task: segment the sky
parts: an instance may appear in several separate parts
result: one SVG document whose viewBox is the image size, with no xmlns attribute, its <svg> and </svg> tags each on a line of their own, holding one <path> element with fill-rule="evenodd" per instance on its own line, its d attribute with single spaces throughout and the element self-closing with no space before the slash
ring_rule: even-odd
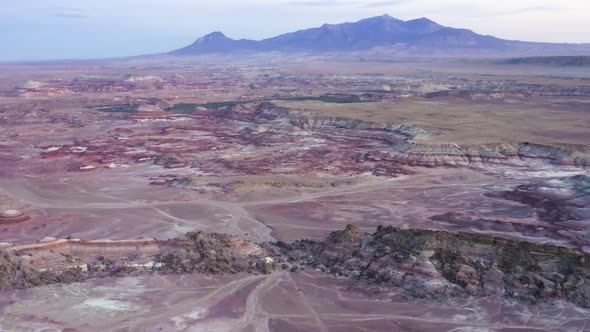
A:
<svg viewBox="0 0 590 332">
<path fill-rule="evenodd" d="M 62 59 L 99 58 L 150 54 L 173 50 L 190 44 L 198 37 L 214 31 L 221 31 L 232 38 L 262 39 L 284 33 L 329 23 L 348 22 L 385 14 L 404 20 L 427 17 L 442 25 L 468 29 L 506 39 L 553 42 L 590 43 L 590 0 L 349 0 L 116 0 L 0 0 L 0 61 Z"/>
</svg>

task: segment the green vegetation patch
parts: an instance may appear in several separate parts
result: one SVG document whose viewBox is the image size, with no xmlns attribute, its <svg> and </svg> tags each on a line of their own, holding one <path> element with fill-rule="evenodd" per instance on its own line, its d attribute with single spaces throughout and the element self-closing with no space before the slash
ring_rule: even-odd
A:
<svg viewBox="0 0 590 332">
<path fill-rule="evenodd" d="M 579 67 L 586 66 L 590 66 L 590 56 L 549 56 L 545 57 L 529 57 L 517 58 L 509 59 L 503 63 L 510 64 L 536 64 L 540 65 L 561 66 L 575 66 Z"/>
<path fill-rule="evenodd" d="M 128 105 L 107 105 L 88 107 L 88 108 L 96 110 L 103 112 L 116 113 L 129 113 L 136 112 L 138 109 L 138 105 L 130 105 L 126 104 Z"/>
<path fill-rule="evenodd" d="M 165 110 L 168 112 L 178 114 L 190 114 L 198 105 L 199 104 L 185 103 L 178 103 L 180 104 L 176 104 L 172 107 Z"/>
<path fill-rule="evenodd" d="M 195 103 L 182 103 L 176 104 L 172 107 L 165 110 L 168 112 L 178 114 L 190 114 L 197 107 L 203 107 L 207 109 L 218 109 L 229 106 L 241 104 L 246 104 L 251 102 L 249 101 L 227 101 L 223 102 L 215 102 L 199 104 Z"/>
</svg>

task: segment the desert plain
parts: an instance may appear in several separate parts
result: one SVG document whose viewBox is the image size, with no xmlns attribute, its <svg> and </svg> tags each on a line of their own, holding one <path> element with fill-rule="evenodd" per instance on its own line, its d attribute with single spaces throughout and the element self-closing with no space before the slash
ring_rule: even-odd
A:
<svg viewBox="0 0 590 332">
<path fill-rule="evenodd" d="M 401 58 L 386 60 L 379 56 L 335 55 L 296 56 L 270 53 L 239 58 L 207 55 L 182 58 L 159 56 L 126 59 L 0 64 L 0 235 L 2 262 L 0 269 L 0 330 L 14 331 L 586 331 L 590 325 L 590 66 L 564 67 L 548 64 L 513 64 L 497 58 Z"/>
</svg>

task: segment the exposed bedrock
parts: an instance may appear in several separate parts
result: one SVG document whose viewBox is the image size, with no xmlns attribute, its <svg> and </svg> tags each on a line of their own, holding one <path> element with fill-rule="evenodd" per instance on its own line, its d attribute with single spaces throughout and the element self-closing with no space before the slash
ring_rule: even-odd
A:
<svg viewBox="0 0 590 332">
<path fill-rule="evenodd" d="M 258 124 L 271 124 L 270 129 L 287 134 L 293 134 L 303 130 L 313 132 L 320 135 L 372 139 L 381 140 L 393 143 L 418 136 L 436 134 L 436 132 L 422 129 L 414 126 L 401 124 L 372 122 L 346 118 L 328 117 L 309 117 L 300 115 L 290 109 L 277 106 L 270 102 L 264 102 L 256 105 L 245 105 L 235 104 L 216 110 L 198 109 L 191 113 L 195 116 L 214 117 Z"/>
<path fill-rule="evenodd" d="M 379 227 L 374 234 L 361 234 L 355 226 L 349 225 L 345 230 L 332 233 L 326 241 L 298 241 L 292 244 L 278 243 L 281 252 L 291 261 L 310 266 L 328 273 L 387 289 L 400 289 L 400 295 L 410 298 L 427 298 L 445 300 L 454 297 L 474 296 L 478 297 L 493 296 L 505 296 L 532 303 L 555 299 L 564 299 L 584 307 L 590 307 L 590 254 L 561 247 L 496 238 L 488 235 L 472 234 L 453 234 L 445 232 L 420 230 L 402 230 L 391 227 Z"/>
<path fill-rule="evenodd" d="M 23 288 L 49 284 L 81 281 L 90 278 L 114 276 L 119 277 L 152 273 L 207 273 L 211 274 L 224 273 L 268 273 L 274 268 L 273 261 L 266 254 L 266 250 L 251 242 L 243 241 L 225 234 L 203 234 L 199 232 L 187 234 L 186 238 L 165 241 L 155 240 L 97 241 L 66 240 L 50 239 L 33 244 L 13 246 L 6 244 L 0 246 L 0 289 Z"/>
<path fill-rule="evenodd" d="M 418 137 L 437 135 L 435 131 L 422 129 L 414 126 L 401 124 L 372 122 L 345 118 L 321 117 L 307 117 L 285 108 L 276 106 L 268 101 L 255 106 L 247 105 L 233 105 L 220 110 L 204 111 L 203 115 L 254 123 L 270 125 L 270 130 L 287 134 L 301 134 L 302 130 L 318 136 L 357 139 L 376 140 L 388 143 L 392 149 L 382 149 L 369 152 L 364 156 L 367 161 L 388 161 L 405 165 L 432 167 L 444 166 L 479 167 L 486 165 L 521 167 L 541 166 L 547 164 L 555 166 L 566 166 L 584 168 L 590 166 L 590 147 L 586 145 L 545 145 L 525 142 L 519 143 L 504 143 L 473 145 L 445 144 L 421 144 L 410 141 Z"/>
<path fill-rule="evenodd" d="M 468 297 L 507 297 L 530 303 L 555 300 L 566 300 L 582 307 L 590 307 L 590 254 L 577 250 L 551 245 L 504 239 L 484 234 L 455 234 L 441 231 L 407 230 L 380 226 L 374 234 L 361 233 L 356 226 L 348 225 L 345 230 L 333 232 L 323 241 L 302 240 L 289 244 L 283 242 L 256 244 L 223 234 L 188 233 L 186 238 L 166 241 L 151 240 L 109 241 L 51 240 L 30 245 L 6 246 L 0 249 L 0 289 L 31 287 L 54 283 L 66 283 L 91 278 L 112 276 L 119 277 L 142 274 L 231 273 L 270 273 L 279 269 L 299 270 L 311 268 L 337 277 L 350 279 L 353 285 L 378 291 L 392 292 L 406 298 L 443 300 Z"/>
<path fill-rule="evenodd" d="M 136 163 L 148 162 L 167 168 L 198 168 L 200 172 L 217 176 L 277 174 L 287 172 L 291 175 L 350 175 L 369 174 L 392 177 L 413 172 L 407 166 L 442 167 L 470 167 L 494 171 L 492 166 L 500 166 L 495 171 L 527 170 L 569 170 L 574 168 L 578 172 L 590 165 L 590 145 L 545 145 L 530 143 L 506 143 L 475 145 L 439 144 L 417 143 L 416 137 L 437 134 L 409 125 L 363 121 L 351 119 L 305 116 L 293 110 L 264 102 L 249 104 L 237 104 L 214 110 L 198 108 L 173 126 L 167 121 L 149 126 L 137 125 L 130 131 L 115 130 L 98 137 L 70 144 L 39 146 L 42 162 L 37 166 L 40 172 L 50 170 L 45 159 L 59 159 L 64 170 L 74 172 L 93 172 L 101 169 L 123 167 Z M 16 172 L 9 167 L 5 172 Z"/>
<path fill-rule="evenodd" d="M 494 193 L 490 193 L 489 196 L 500 197 L 510 200 L 516 201 L 536 208 L 539 219 L 546 221 L 555 222 L 571 220 L 590 220 L 590 176 L 584 175 L 577 175 L 575 176 L 549 179 L 534 183 L 521 185 L 512 190 Z"/>
<path fill-rule="evenodd" d="M 567 227 L 554 223 L 544 223 L 541 225 L 537 222 L 529 222 L 481 218 L 474 218 L 463 212 L 449 212 L 435 215 L 430 218 L 448 230 L 455 231 L 464 231 L 468 229 L 478 232 L 486 232 L 493 233 L 512 238 L 525 237 L 531 240 L 540 239 L 547 241 L 548 238 L 557 242 L 555 243 L 567 243 L 581 248 L 587 246 L 590 241 L 590 234 L 582 229 L 571 227 Z"/>
<path fill-rule="evenodd" d="M 425 98 L 460 98 L 472 101 L 483 102 L 496 102 L 500 101 L 503 102 L 507 100 L 522 100 L 529 99 L 532 95 L 532 93 L 524 90 L 520 91 L 484 90 L 447 90 L 443 91 L 439 91 L 425 94 Z"/>
<path fill-rule="evenodd" d="M 395 162 L 411 166 L 435 167 L 439 166 L 464 167 L 478 167 L 489 165 L 520 167 L 530 167 L 546 165 L 575 167 L 584 168 L 590 166 L 590 147 L 583 145 L 546 145 L 527 143 L 505 143 L 478 145 L 460 145 L 456 144 L 430 145 L 404 142 L 393 146 L 391 150 L 383 150 L 371 152 L 366 155 L 366 159 L 379 161 L 384 160 Z"/>
<path fill-rule="evenodd" d="M 70 257 L 75 257 L 84 261 L 90 261 L 100 257 L 107 257 L 111 259 L 127 259 L 130 255 L 148 257 L 166 253 L 171 250 L 180 248 L 189 242 L 180 240 L 170 241 L 163 241 L 152 239 L 141 239 L 122 241 L 83 241 L 79 239 L 65 239 L 45 238 L 37 243 L 20 245 L 0 244 L 0 248 L 24 254 L 34 258 L 33 261 L 35 266 L 49 269 L 66 267 Z"/>
<path fill-rule="evenodd" d="M 8 210 L 0 211 L 0 225 L 20 223 L 29 220 L 30 218 L 29 216 L 18 210 L 14 210 L 10 209 Z"/>
<path fill-rule="evenodd" d="M 292 119 L 291 123 L 295 126 L 302 129 L 318 132 L 319 133 L 347 135 L 353 137 L 381 140 L 392 143 L 397 143 L 404 139 L 413 138 L 419 136 L 436 134 L 436 132 L 424 130 L 410 125 L 371 122 L 359 120 L 343 118 L 321 117 L 300 117 Z"/>
<path fill-rule="evenodd" d="M 590 96 L 590 88 L 581 86 L 577 87 L 567 87 L 555 85 L 523 84 L 516 84 L 509 90 L 493 88 L 489 90 L 481 89 L 470 89 L 447 90 L 430 92 L 423 95 L 427 98 L 460 98 L 477 102 L 501 102 L 515 100 L 524 100 L 529 99 L 535 96 L 568 97 L 586 97 Z"/>
</svg>

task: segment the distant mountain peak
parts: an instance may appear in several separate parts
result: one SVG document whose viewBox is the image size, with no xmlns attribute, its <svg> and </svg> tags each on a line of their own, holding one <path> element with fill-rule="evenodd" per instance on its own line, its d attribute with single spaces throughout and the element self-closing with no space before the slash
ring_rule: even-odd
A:
<svg viewBox="0 0 590 332">
<path fill-rule="evenodd" d="M 215 31 L 197 39 L 194 43 L 184 48 L 171 52 L 171 54 L 176 55 L 182 55 L 198 53 L 219 53 L 230 52 L 238 49 L 242 42 L 229 38 L 223 33 L 219 31 Z"/>
<path fill-rule="evenodd" d="M 384 15 L 372 17 L 360 20 L 360 21 L 356 23 L 365 22 L 369 22 L 367 21 L 374 22 L 388 22 L 392 21 L 399 22 L 403 22 L 403 21 L 391 16 L 388 14 L 384 14 Z"/>
<path fill-rule="evenodd" d="M 337 24 L 325 24 L 320 27 L 297 31 L 258 41 L 250 40 L 236 40 L 229 38 L 219 31 L 214 32 L 197 39 L 193 44 L 170 53 L 174 55 L 187 55 L 209 53 L 262 52 L 274 51 L 287 52 L 340 52 L 366 50 L 378 47 L 392 47 L 396 49 L 404 48 L 412 52 L 446 52 L 453 49 L 462 51 L 471 50 L 484 53 L 495 52 L 505 52 L 518 49 L 529 49 L 533 46 L 542 49 L 550 44 L 539 44 L 504 40 L 489 36 L 484 36 L 467 29 L 457 29 L 441 25 L 425 17 L 404 21 L 386 14 L 364 19 L 357 22 Z M 590 45 L 587 46 L 590 53 Z"/>
<path fill-rule="evenodd" d="M 207 42 L 223 40 L 229 39 L 225 34 L 219 31 L 215 31 L 197 39 L 196 43 L 197 42 L 201 41 L 202 42 Z"/>
<path fill-rule="evenodd" d="M 437 24 L 437 23 L 433 21 L 426 17 L 423 17 L 419 18 L 407 21 L 408 22 L 417 22 L 432 23 Z"/>
<path fill-rule="evenodd" d="M 411 20 L 405 22 L 406 27 L 411 30 L 417 33 L 423 34 L 432 33 L 445 29 L 445 27 L 425 17 Z"/>
<path fill-rule="evenodd" d="M 405 22 L 408 24 L 421 25 L 425 26 L 427 25 L 434 26 L 443 27 L 443 26 L 425 17 L 420 18 L 407 21 Z"/>
<path fill-rule="evenodd" d="M 224 32 L 219 31 L 215 31 L 205 36 L 205 37 L 216 38 L 223 38 L 227 36 L 223 33 Z"/>
</svg>

